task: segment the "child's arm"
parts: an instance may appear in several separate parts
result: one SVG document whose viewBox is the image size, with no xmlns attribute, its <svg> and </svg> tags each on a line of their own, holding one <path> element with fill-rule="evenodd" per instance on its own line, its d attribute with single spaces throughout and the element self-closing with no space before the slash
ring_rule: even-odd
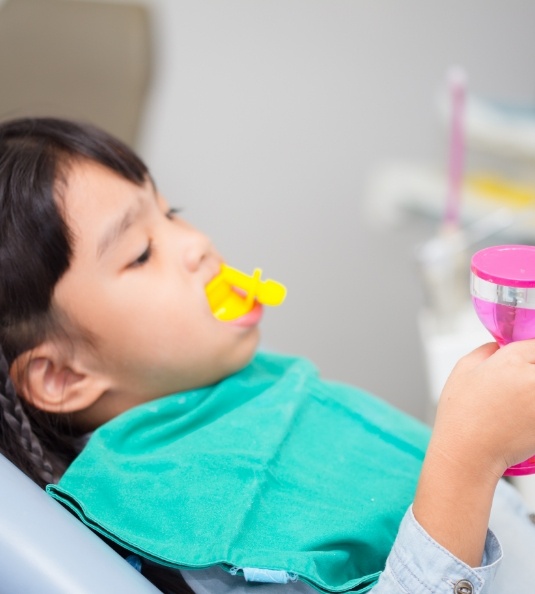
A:
<svg viewBox="0 0 535 594">
<path fill-rule="evenodd" d="M 413 508 L 415 517 L 431 537 L 462 561 L 474 567 L 481 565 L 493 495 L 499 479 L 507 467 L 525 460 L 535 453 L 535 341 L 516 342 L 500 349 L 494 344 L 487 344 L 463 358 L 454 369 L 441 396 L 433 434 L 425 460 Z"/>
</svg>

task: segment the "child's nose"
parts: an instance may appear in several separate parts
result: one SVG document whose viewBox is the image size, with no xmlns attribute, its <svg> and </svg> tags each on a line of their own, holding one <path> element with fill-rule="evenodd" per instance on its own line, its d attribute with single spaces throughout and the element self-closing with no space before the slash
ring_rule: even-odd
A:
<svg viewBox="0 0 535 594">
<path fill-rule="evenodd" d="M 183 252 L 184 264 L 187 270 L 191 272 L 196 272 L 205 258 L 215 251 L 210 239 L 203 233 L 192 227 L 189 227 L 188 232 L 187 243 Z"/>
</svg>

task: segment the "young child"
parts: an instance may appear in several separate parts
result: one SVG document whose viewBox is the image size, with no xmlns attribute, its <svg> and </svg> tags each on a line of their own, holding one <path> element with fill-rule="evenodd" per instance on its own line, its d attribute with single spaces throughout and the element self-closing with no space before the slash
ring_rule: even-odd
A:
<svg viewBox="0 0 535 594">
<path fill-rule="evenodd" d="M 120 142 L 94 127 L 44 117 L 0 124 L 0 355 L 0 451 L 107 540 L 126 557 L 134 553 L 143 573 L 165 592 L 234 593 L 253 591 L 271 594 L 325 592 L 474 594 L 531 591 L 535 578 L 531 554 L 535 547 L 535 529 L 514 489 L 499 480 L 506 468 L 535 453 L 535 341 L 517 342 L 499 350 L 495 344 L 484 345 L 458 362 L 444 390 L 432 436 L 423 425 L 359 390 L 320 380 L 311 364 L 298 358 L 256 353 L 261 308 L 230 323 L 216 320 L 207 303 L 206 286 L 219 272 L 224 261 L 207 237 L 183 221 L 159 194 L 143 162 Z M 492 522 L 506 553 L 488 527 L 492 507 Z"/>
</svg>

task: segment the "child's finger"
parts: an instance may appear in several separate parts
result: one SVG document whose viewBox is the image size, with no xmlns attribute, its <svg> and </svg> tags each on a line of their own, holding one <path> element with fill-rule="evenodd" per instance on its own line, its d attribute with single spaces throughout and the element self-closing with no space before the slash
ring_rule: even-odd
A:
<svg viewBox="0 0 535 594">
<path fill-rule="evenodd" d="M 478 347 L 460 359 L 458 366 L 467 366 L 474 367 L 486 360 L 499 350 L 499 345 L 495 342 L 489 342 L 491 343 L 486 343 Z"/>
<path fill-rule="evenodd" d="M 512 352 L 521 357 L 524 361 L 528 363 L 535 364 L 535 339 L 531 339 L 529 340 L 523 340 L 511 343 L 501 348 L 506 352 Z"/>
</svg>

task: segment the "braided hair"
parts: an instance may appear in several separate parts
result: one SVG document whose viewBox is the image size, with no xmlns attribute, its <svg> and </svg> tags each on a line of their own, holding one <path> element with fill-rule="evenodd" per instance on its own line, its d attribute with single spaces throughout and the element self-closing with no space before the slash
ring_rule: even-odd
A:
<svg viewBox="0 0 535 594">
<path fill-rule="evenodd" d="M 7 362 L 0 346 L 0 440 L 0 451 L 29 476 L 42 486 L 54 481 L 54 468 L 42 445 L 33 432 L 31 422 L 24 410 L 22 402 L 17 395 L 9 375 Z"/>
</svg>

